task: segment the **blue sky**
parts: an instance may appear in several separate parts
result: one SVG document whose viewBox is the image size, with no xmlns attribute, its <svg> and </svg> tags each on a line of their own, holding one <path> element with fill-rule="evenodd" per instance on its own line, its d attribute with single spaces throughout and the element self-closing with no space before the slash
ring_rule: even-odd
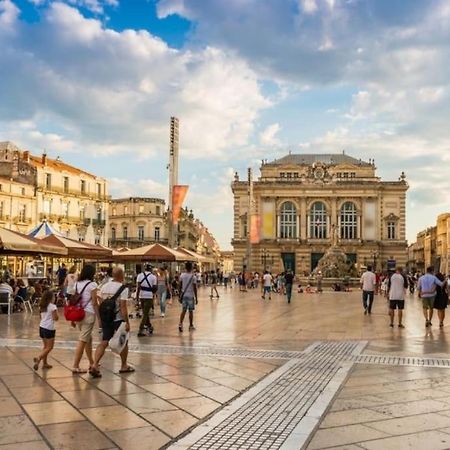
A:
<svg viewBox="0 0 450 450">
<path fill-rule="evenodd" d="M 447 172 L 450 156 L 450 85 L 450 2 L 443 0 L 207 0 L 0 0 L 0 140 L 9 140 L 38 154 L 43 150 L 110 179 L 110 191 L 115 196 L 138 195 L 165 196 L 167 191 L 167 153 L 169 116 L 178 115 L 181 123 L 181 148 L 180 181 L 192 185 L 186 203 L 214 233 L 224 249 L 229 247 L 232 233 L 232 198 L 229 185 L 236 169 L 244 176 L 249 165 L 257 171 L 260 158 L 272 159 L 289 152 L 347 152 L 361 159 L 375 158 L 380 177 L 395 180 L 404 169 L 411 187 L 408 196 L 408 238 L 413 239 L 417 231 L 434 223 L 436 215 L 449 210 L 450 182 Z"/>
</svg>

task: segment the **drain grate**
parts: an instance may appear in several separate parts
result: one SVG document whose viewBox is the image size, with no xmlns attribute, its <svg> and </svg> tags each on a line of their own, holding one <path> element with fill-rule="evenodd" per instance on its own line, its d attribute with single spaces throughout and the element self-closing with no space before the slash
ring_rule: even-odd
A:
<svg viewBox="0 0 450 450">
<path fill-rule="evenodd" d="M 427 367 L 444 368 L 450 368 L 450 359 L 442 358 L 422 358 L 418 357 L 396 356 L 361 354 L 363 355 L 357 355 L 353 357 L 353 362 L 360 364 L 369 364 L 384 365 L 403 366 Z"/>
<path fill-rule="evenodd" d="M 306 351 L 297 359 L 293 359 L 271 374 L 206 422 L 169 448 L 176 449 L 208 450 L 281 449 L 289 440 L 290 436 L 295 436 L 297 446 L 301 439 L 307 439 L 352 366 L 352 356 L 361 351 L 365 343 L 355 342 L 326 342 L 316 344 L 312 350 Z M 296 430 L 302 429 L 301 433 Z"/>
</svg>

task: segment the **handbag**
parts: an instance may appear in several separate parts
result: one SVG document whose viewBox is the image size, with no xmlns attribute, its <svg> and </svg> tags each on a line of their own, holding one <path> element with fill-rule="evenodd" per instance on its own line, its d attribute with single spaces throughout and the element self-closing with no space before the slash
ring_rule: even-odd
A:
<svg viewBox="0 0 450 450">
<path fill-rule="evenodd" d="M 112 352 L 119 354 L 122 352 L 127 343 L 129 339 L 129 332 L 126 331 L 126 323 L 122 322 L 112 337 L 109 342 L 109 346 Z"/>
<path fill-rule="evenodd" d="M 70 301 L 64 305 L 64 316 L 67 321 L 74 322 L 79 322 L 83 320 L 85 316 L 85 309 L 80 305 L 82 298 L 83 293 L 86 288 L 92 282 L 88 282 L 83 288 L 80 293 L 77 293 L 77 290 L 75 290 L 75 294 L 72 295 Z"/>
</svg>

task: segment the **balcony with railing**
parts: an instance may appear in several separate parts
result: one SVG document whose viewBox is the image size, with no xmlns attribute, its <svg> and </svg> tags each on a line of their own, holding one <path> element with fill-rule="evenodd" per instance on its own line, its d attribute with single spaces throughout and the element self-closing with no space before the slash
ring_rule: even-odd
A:
<svg viewBox="0 0 450 450">
<path fill-rule="evenodd" d="M 168 243 L 168 239 L 162 239 L 156 240 L 153 238 L 147 237 L 149 238 L 139 239 L 139 237 L 131 237 L 123 238 L 117 237 L 113 239 L 109 239 L 109 246 L 115 248 L 125 247 L 134 248 L 152 244 L 157 243 L 165 245 L 169 244 Z"/>
<path fill-rule="evenodd" d="M 57 186 L 47 186 L 44 184 L 38 184 L 38 191 L 42 192 L 51 193 L 70 196 L 91 198 L 97 201 L 106 202 L 111 201 L 111 195 L 103 195 L 96 192 L 91 192 L 84 190 L 68 189 L 63 187 Z"/>
<path fill-rule="evenodd" d="M 106 220 L 102 219 L 92 219 L 84 218 L 83 221 L 85 226 L 89 226 L 91 224 L 94 226 L 101 227 L 105 227 L 106 223 Z"/>
</svg>

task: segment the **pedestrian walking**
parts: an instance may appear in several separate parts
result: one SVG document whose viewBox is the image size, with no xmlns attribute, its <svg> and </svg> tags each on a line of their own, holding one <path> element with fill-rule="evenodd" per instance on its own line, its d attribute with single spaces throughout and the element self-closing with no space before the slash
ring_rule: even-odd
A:
<svg viewBox="0 0 450 450">
<path fill-rule="evenodd" d="M 442 287 L 444 284 L 444 282 L 440 280 L 434 275 L 434 271 L 433 267 L 428 267 L 426 274 L 421 276 L 418 281 L 418 288 L 419 296 L 422 300 L 423 312 L 425 319 L 425 327 L 432 327 L 432 321 L 434 302 L 436 295 L 437 286 Z"/>
<path fill-rule="evenodd" d="M 160 306 L 160 317 L 165 317 L 166 307 L 166 303 L 168 295 L 170 292 L 170 288 L 169 279 L 165 266 L 159 269 L 157 277 L 157 295 L 159 300 Z"/>
<path fill-rule="evenodd" d="M 210 275 L 210 284 L 211 282 L 210 296 L 211 300 L 213 297 L 213 293 L 215 293 L 217 298 L 219 298 L 219 295 L 217 289 L 217 284 L 218 278 L 216 272 L 213 270 L 211 270 Z"/>
<path fill-rule="evenodd" d="M 99 311 L 102 324 L 102 339 L 96 348 L 94 365 L 89 370 L 90 375 L 94 378 L 98 378 L 102 376 L 99 369 L 99 364 L 110 341 L 123 322 L 125 322 L 125 330 L 129 333 L 130 327 L 127 304 L 129 295 L 129 290 L 124 284 L 124 274 L 123 269 L 117 267 L 113 269 L 113 279 L 102 286 L 99 295 L 100 300 Z M 120 353 L 121 363 L 121 367 L 118 373 L 130 373 L 136 370 L 127 364 L 128 352 L 128 341 Z"/>
<path fill-rule="evenodd" d="M 444 327 L 445 311 L 448 305 L 448 284 L 444 275 L 440 272 L 435 275 L 441 281 L 445 283 L 442 287 L 438 286 L 436 288 L 436 295 L 433 306 L 437 311 L 438 316 L 439 320 L 439 327 L 442 328 Z"/>
<path fill-rule="evenodd" d="M 39 302 L 40 319 L 39 332 L 40 338 L 42 339 L 43 345 L 42 351 L 39 355 L 33 359 L 34 364 L 33 369 L 37 371 L 42 360 L 43 363 L 43 369 L 51 369 L 52 367 L 47 360 L 49 353 L 53 350 L 55 338 L 55 323 L 58 319 L 58 315 L 57 308 L 54 302 L 55 297 L 52 291 L 48 290 L 43 293 L 43 294 Z"/>
<path fill-rule="evenodd" d="M 157 278 L 152 272 L 152 267 L 150 264 L 146 264 L 144 270 L 137 278 L 137 287 L 136 298 L 141 302 L 142 312 L 142 317 L 139 328 L 138 337 L 146 337 L 145 331 L 146 326 L 149 334 L 153 334 L 153 327 L 150 321 L 150 311 L 154 306 L 154 294 L 157 290 Z"/>
<path fill-rule="evenodd" d="M 285 282 L 286 296 L 289 304 L 291 302 L 293 285 L 294 281 L 294 275 L 292 271 L 293 270 L 288 270 L 285 276 Z"/>
<path fill-rule="evenodd" d="M 88 371 L 84 369 L 80 369 L 79 365 L 84 351 L 89 361 L 90 369 L 94 363 L 92 352 L 92 332 L 94 327 L 96 315 L 95 313 L 97 306 L 97 284 L 94 280 L 95 274 L 95 267 L 87 263 L 82 269 L 78 280 L 75 285 L 75 295 L 80 295 L 80 299 L 79 306 L 84 309 L 84 317 L 82 321 L 76 323 L 72 322 L 73 327 L 77 326 L 79 330 L 79 340 L 76 348 L 72 372 L 74 374 L 83 374 Z"/>
<path fill-rule="evenodd" d="M 405 297 L 406 291 L 408 287 L 408 281 L 401 267 L 398 267 L 396 271 L 390 278 L 388 284 L 389 306 L 390 323 L 390 327 L 394 327 L 394 318 L 395 310 L 398 309 L 398 328 L 404 328 L 402 321 L 405 302 Z"/>
<path fill-rule="evenodd" d="M 271 295 L 273 276 L 266 270 L 264 273 L 263 277 L 262 292 L 262 297 L 264 300 L 267 293 L 269 296 L 269 300 L 271 300 Z"/>
<path fill-rule="evenodd" d="M 195 276 L 192 272 L 192 263 L 188 261 L 185 266 L 186 271 L 180 275 L 180 295 L 179 300 L 182 306 L 182 311 L 180 315 L 179 326 L 178 325 L 179 332 L 183 332 L 183 324 L 186 312 L 189 312 L 189 330 L 191 331 L 195 330 L 194 323 L 194 315 L 195 307 L 198 303 L 197 291 L 197 287 L 195 281 Z"/>
<path fill-rule="evenodd" d="M 374 293 L 376 286 L 376 276 L 372 271 L 372 267 L 368 265 L 366 272 L 363 273 L 360 280 L 362 292 L 362 297 L 364 312 L 364 314 L 371 314 L 374 297 Z"/>
</svg>

